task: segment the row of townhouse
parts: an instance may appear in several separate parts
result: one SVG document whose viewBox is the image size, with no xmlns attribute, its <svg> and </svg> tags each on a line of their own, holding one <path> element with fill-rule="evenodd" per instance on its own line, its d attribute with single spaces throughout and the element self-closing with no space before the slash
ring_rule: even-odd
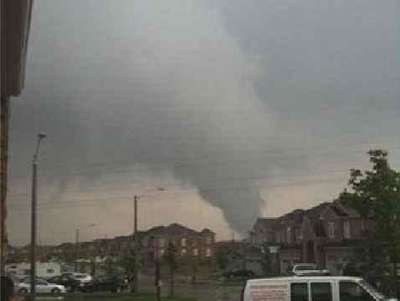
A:
<svg viewBox="0 0 400 301">
<path fill-rule="evenodd" d="M 145 231 L 138 232 L 138 239 L 143 256 L 147 262 L 151 261 L 156 253 L 160 258 L 165 252 L 170 243 L 174 244 L 177 254 L 181 257 L 187 257 L 208 258 L 213 256 L 215 239 L 215 233 L 208 229 L 204 229 L 201 231 L 194 230 L 176 223 L 165 226 L 158 226 Z M 77 258 L 94 258 L 115 257 L 124 256 L 134 248 L 135 244 L 135 239 L 133 235 L 129 235 L 106 239 L 97 239 L 92 241 L 76 243 L 64 243 L 57 246 L 49 247 L 39 247 L 42 251 L 37 253 L 42 255 L 44 261 L 52 258 L 56 258 L 74 260 Z M 29 246 L 16 250 L 12 257 L 13 261 L 27 260 L 29 253 Z"/>
<path fill-rule="evenodd" d="M 324 203 L 307 210 L 296 210 L 277 218 L 259 218 L 254 225 L 250 235 L 250 239 L 252 244 L 260 247 L 264 246 L 273 245 L 277 246 L 279 250 L 278 254 L 281 272 L 286 272 L 289 267 L 295 263 L 304 262 L 312 262 L 329 269 L 334 274 L 341 274 L 347 264 L 353 257 L 359 243 L 369 238 L 373 230 L 373 221 L 362 218 L 355 210 L 343 205 L 339 200 L 334 202 Z"/>
<path fill-rule="evenodd" d="M 212 257 L 214 253 L 215 233 L 208 229 L 204 229 L 201 231 L 196 231 L 175 223 L 168 226 L 155 227 L 143 233 L 142 234 L 140 240 L 147 259 L 150 260 L 155 255 L 160 257 L 164 255 L 168 248 L 169 244 L 173 244 L 177 255 L 181 257 L 192 257 L 206 259 Z"/>
</svg>

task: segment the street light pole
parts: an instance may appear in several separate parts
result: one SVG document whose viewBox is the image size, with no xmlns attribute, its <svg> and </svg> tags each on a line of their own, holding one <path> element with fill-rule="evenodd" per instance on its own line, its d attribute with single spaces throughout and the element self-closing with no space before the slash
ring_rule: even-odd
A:
<svg viewBox="0 0 400 301">
<path fill-rule="evenodd" d="M 134 271 L 134 275 L 133 292 L 137 293 L 138 291 L 138 264 L 139 248 L 138 227 L 138 197 L 136 194 L 134 197 L 134 249 L 135 254 L 134 261 L 135 261 L 134 266 L 135 264 Z"/>
<path fill-rule="evenodd" d="M 80 232 L 79 228 L 76 229 L 75 242 L 75 266 L 74 268 L 75 272 L 78 272 L 78 266 L 79 250 L 79 238 Z"/>
<path fill-rule="evenodd" d="M 32 167 L 32 179 L 31 212 L 31 255 L 31 271 L 30 269 L 31 275 L 31 284 L 30 289 L 31 297 L 31 301 L 34 301 L 36 296 L 36 251 L 37 217 L 37 171 L 39 150 L 41 141 L 43 139 L 47 136 L 42 133 L 38 133 L 36 150 L 33 156 Z"/>
<path fill-rule="evenodd" d="M 134 214 L 133 219 L 134 217 L 133 242 L 134 246 L 133 248 L 135 257 L 134 260 L 133 284 L 132 289 L 131 287 L 132 291 L 133 292 L 137 293 L 139 289 L 139 261 L 141 242 L 140 244 L 140 239 L 138 231 L 138 200 L 145 195 L 134 195 L 133 205 L 134 207 Z M 165 191 L 165 188 L 161 187 L 157 187 L 156 191 L 161 192 Z"/>
<path fill-rule="evenodd" d="M 80 234 L 81 232 L 79 227 L 77 227 L 75 237 L 75 257 L 74 270 L 75 272 L 79 272 L 79 256 Z M 87 224 L 85 228 L 91 227 L 95 227 L 97 225 L 95 224 L 89 224 L 88 226 Z"/>
</svg>

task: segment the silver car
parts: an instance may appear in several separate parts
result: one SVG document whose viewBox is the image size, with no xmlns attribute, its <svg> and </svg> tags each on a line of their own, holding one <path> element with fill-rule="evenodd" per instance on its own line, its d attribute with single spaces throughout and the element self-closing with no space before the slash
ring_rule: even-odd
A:
<svg viewBox="0 0 400 301">
<path fill-rule="evenodd" d="M 37 278 L 35 287 L 37 293 L 52 294 L 59 294 L 66 293 L 66 289 L 63 285 L 59 285 L 50 283 L 43 279 L 38 279 Z M 16 291 L 21 294 L 26 294 L 30 293 L 31 283 L 31 282 L 30 278 L 25 278 L 24 280 L 16 284 Z"/>
</svg>

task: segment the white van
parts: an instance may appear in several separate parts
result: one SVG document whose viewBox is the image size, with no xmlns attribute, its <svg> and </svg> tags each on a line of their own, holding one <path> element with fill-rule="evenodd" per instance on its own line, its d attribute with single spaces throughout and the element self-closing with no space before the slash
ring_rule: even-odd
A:
<svg viewBox="0 0 400 301">
<path fill-rule="evenodd" d="M 386 298 L 361 278 L 351 277 L 343 277 L 339 276 L 297 277 L 292 277 L 272 278 L 248 280 L 242 294 L 242 301 L 380 301 L 397 300 Z"/>
</svg>

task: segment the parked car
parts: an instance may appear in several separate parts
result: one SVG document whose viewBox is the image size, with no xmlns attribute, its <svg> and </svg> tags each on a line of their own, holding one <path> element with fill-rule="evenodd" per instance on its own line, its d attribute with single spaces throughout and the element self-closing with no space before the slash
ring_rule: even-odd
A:
<svg viewBox="0 0 400 301">
<path fill-rule="evenodd" d="M 329 270 L 325 269 L 319 269 L 316 264 L 310 263 L 299 263 L 301 264 L 296 264 L 291 268 L 290 273 L 291 275 L 300 276 L 326 276 L 330 275 L 330 274 Z"/>
<path fill-rule="evenodd" d="M 76 280 L 80 282 L 81 283 L 88 283 L 92 281 L 93 279 L 93 277 L 91 275 L 83 273 L 71 273 L 70 276 L 71 278 Z"/>
<path fill-rule="evenodd" d="M 49 278 L 49 282 L 58 284 L 63 285 L 66 287 L 69 292 L 81 291 L 84 289 L 82 289 L 87 283 L 91 282 L 93 278 L 89 275 L 84 273 L 65 273 L 60 276 L 54 277 L 50 279 Z"/>
<path fill-rule="evenodd" d="M 101 277 L 97 277 L 81 286 L 80 288 L 83 292 L 87 292 L 108 291 L 113 293 L 117 293 L 122 291 L 127 288 L 127 283 L 124 278 L 113 276 L 105 276 Z"/>
<path fill-rule="evenodd" d="M 48 281 L 50 283 L 61 285 L 62 285 L 70 292 L 74 292 L 78 290 L 80 286 L 81 282 L 80 281 L 73 278 L 72 277 L 71 275 L 67 274 L 63 274 L 62 276 L 58 276 L 50 278 Z"/>
<path fill-rule="evenodd" d="M 40 279 L 36 279 L 36 283 L 35 287 L 37 293 L 45 293 L 58 294 L 65 293 L 67 292 L 66 288 L 62 285 L 51 283 L 43 279 L 39 278 Z M 30 278 L 26 278 L 20 282 L 16 284 L 16 291 L 21 294 L 25 294 L 30 293 L 31 285 L 31 280 Z"/>
<path fill-rule="evenodd" d="M 306 276 L 304 277 L 292 277 L 270 278 L 248 280 L 241 294 L 241 301 L 263 300 L 264 301 L 274 301 L 278 300 L 283 301 L 313 300 L 350 301 L 395 301 L 396 299 L 386 297 L 380 293 L 365 281 L 361 278 L 356 277 L 334 276 L 314 276 L 310 277 Z"/>
</svg>

